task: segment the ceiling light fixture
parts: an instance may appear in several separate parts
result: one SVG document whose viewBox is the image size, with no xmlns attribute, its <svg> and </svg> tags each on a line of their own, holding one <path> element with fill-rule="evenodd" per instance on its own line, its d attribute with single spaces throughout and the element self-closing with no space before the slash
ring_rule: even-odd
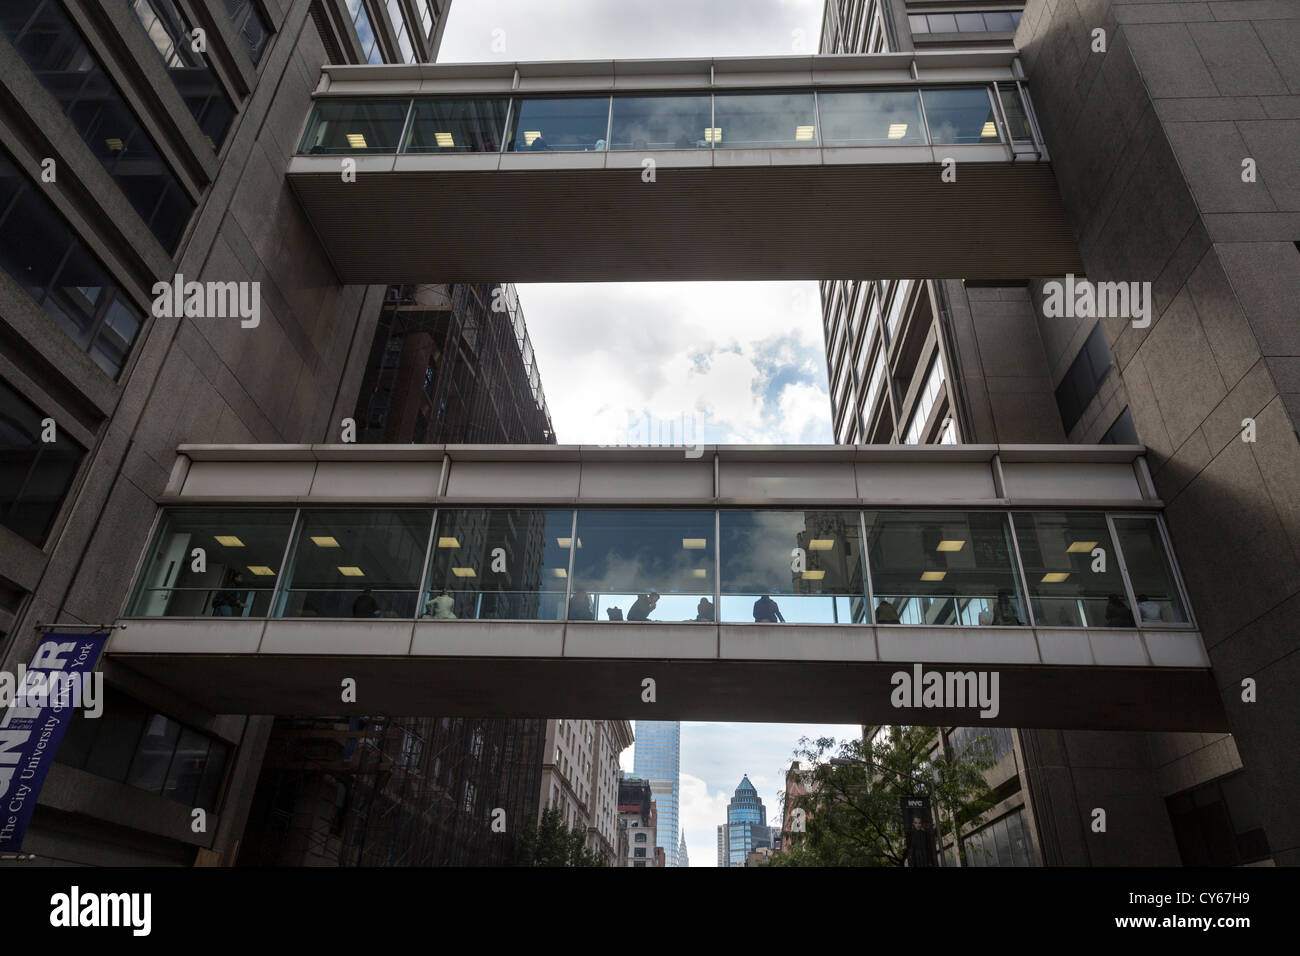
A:
<svg viewBox="0 0 1300 956">
<path fill-rule="evenodd" d="M 239 537 L 232 535 L 216 535 L 215 539 L 217 543 L 225 547 L 244 547 L 244 544 Z"/>
</svg>

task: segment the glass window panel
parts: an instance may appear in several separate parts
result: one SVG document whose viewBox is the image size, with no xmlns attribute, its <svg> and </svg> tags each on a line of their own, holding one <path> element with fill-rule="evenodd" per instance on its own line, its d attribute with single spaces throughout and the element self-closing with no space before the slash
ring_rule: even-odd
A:
<svg viewBox="0 0 1300 956">
<path fill-rule="evenodd" d="M 182 728 L 161 794 L 165 798 L 192 805 L 200 783 L 209 747 L 209 738 L 189 728 Z"/>
<path fill-rule="evenodd" d="M 929 14 L 928 17 L 930 31 L 938 33 L 947 32 L 957 32 L 955 18 L 953 14 Z"/>
<path fill-rule="evenodd" d="M 429 585 L 420 616 L 433 619 L 486 619 L 563 620 L 572 527 L 572 510 L 492 509 L 441 509 L 438 514 L 431 561 Z"/>
<path fill-rule="evenodd" d="M 716 148 L 735 148 L 814 147 L 818 145 L 816 129 L 816 110 L 812 91 L 784 93 L 724 93 L 715 95 L 714 118 L 714 138 Z"/>
<path fill-rule="evenodd" d="M 919 93 L 915 91 L 870 90 L 851 92 L 820 92 L 818 96 L 823 146 L 884 146 L 925 144 L 926 140 Z"/>
<path fill-rule="evenodd" d="M 1037 625 L 1049 626 L 1135 627 L 1134 618 L 1126 598 L 1117 555 L 1103 514 L 1090 512 L 1018 512 L 1014 516 L 1018 544 Z M 1091 570 L 1097 562 L 1090 552 L 1099 547 L 1105 551 L 1105 570 Z"/>
<path fill-rule="evenodd" d="M 995 143 L 1000 141 L 991 100 L 987 89 L 983 87 L 951 89 L 927 89 L 922 93 L 931 139 L 934 144 L 954 145 L 961 144 Z"/>
<path fill-rule="evenodd" d="M 513 151 L 600 151 L 606 148 L 610 103 L 609 97 L 571 98 L 517 99 L 508 148 Z"/>
<path fill-rule="evenodd" d="M 414 618 L 419 601 L 424 561 L 433 515 L 428 509 L 323 509 L 302 511 L 297 539 L 277 617 L 379 618 Z"/>
<path fill-rule="evenodd" d="M 863 623 L 867 618 L 858 511 L 803 512 L 799 511 L 722 511 L 720 515 L 721 539 L 721 620 L 725 623 L 749 622 L 786 623 Z M 795 548 L 803 550 L 801 560 L 793 556 Z M 798 561 L 803 570 L 791 570 Z"/>
<path fill-rule="evenodd" d="M 330 100 L 317 100 L 298 151 L 302 154 L 329 154 L 362 152 L 383 153 L 397 153 L 410 101 L 405 99 L 382 99 Z"/>
<path fill-rule="evenodd" d="M 1017 142 L 1032 141 L 1033 135 L 1022 101 L 1019 90 L 1014 86 L 999 86 L 999 90 L 1007 124 L 1012 140 Z"/>
<path fill-rule="evenodd" d="M 910 27 L 913 34 L 924 34 L 929 32 L 927 20 L 925 15 L 910 14 L 908 17 Z"/>
<path fill-rule="evenodd" d="M 478 99 L 417 100 L 414 106 L 411 124 L 404 151 L 409 153 L 499 152 L 504 134 L 509 102 L 508 98 Z"/>
<path fill-rule="evenodd" d="M 194 805 L 211 811 L 216 809 L 230 747 L 225 743 L 211 738 L 209 742 L 209 749 L 202 776 L 194 800 Z"/>
<path fill-rule="evenodd" d="M 1098 440 L 1098 444 L 1141 444 L 1139 439 L 1129 410 L 1126 406 L 1115 420 L 1105 434 Z"/>
<path fill-rule="evenodd" d="M 616 96 L 613 101 L 610 148 L 614 150 L 648 150 L 706 148 L 710 147 L 711 101 L 709 95 L 664 95 L 660 96 Z"/>
<path fill-rule="evenodd" d="M 874 591 L 876 623 L 880 624 L 949 625 L 978 626 L 1017 625 L 1028 624 L 1012 560 L 1012 547 L 1006 515 L 992 512 L 939 512 L 882 511 L 867 514 L 868 556 Z"/>
<path fill-rule="evenodd" d="M 252 0 L 224 0 L 224 4 L 230 17 L 232 24 L 244 45 L 254 65 L 258 64 L 265 50 L 271 31 Z"/>
<path fill-rule="evenodd" d="M 144 731 L 139 740 L 126 781 L 128 785 L 157 794 L 161 792 L 175 749 L 181 728 L 178 723 L 161 714 L 152 713 L 145 722 Z"/>
<path fill-rule="evenodd" d="M 103 714 L 93 722 L 102 723 L 95 744 L 85 763 L 85 771 L 118 781 L 126 780 L 148 712 L 144 706 L 126 695 L 110 692 L 106 697 Z"/>
<path fill-rule="evenodd" d="M 589 611 L 594 620 L 643 620 L 679 622 L 713 618 L 715 528 L 713 511 L 652 510 L 587 510 L 578 513 L 570 619 L 586 618 Z"/>
<path fill-rule="evenodd" d="M 958 32 L 984 32 L 986 28 L 983 17 L 981 13 L 957 13 L 955 16 Z"/>
<path fill-rule="evenodd" d="M 1011 841 L 1009 830 L 1009 820 L 1006 816 L 994 823 L 990 828 L 992 832 L 998 867 L 1010 867 L 1015 865 L 1012 854 Z"/>
<path fill-rule="evenodd" d="M 130 0 L 129 6 L 162 59 L 177 90 L 214 148 L 220 148 L 234 115 L 234 107 L 201 53 L 194 51 L 190 39 L 191 28 L 189 21 L 174 0 Z"/>
<path fill-rule="evenodd" d="M 293 510 L 228 509 L 222 508 L 185 508 L 165 510 L 137 588 L 129 614 L 142 617 L 261 617 L 266 616 L 293 520 Z M 203 548 L 205 569 L 195 571 L 193 551 Z"/>
<path fill-rule="evenodd" d="M 1011 12 L 985 12 L 983 16 L 985 28 L 989 31 L 1011 31 L 1015 29 L 1016 25 L 1016 20 Z"/>
<path fill-rule="evenodd" d="M 0 26 L 40 83 L 58 100 L 74 127 L 162 245 L 173 253 L 196 206 L 179 184 L 115 83 L 107 76 L 96 53 L 90 47 L 60 2 L 24 6 L 28 16 L 7 15 L 0 18 Z"/>
<path fill-rule="evenodd" d="M 38 547 L 43 544 L 75 477 L 85 450 L 61 430 L 57 431 L 55 441 L 47 443 L 41 440 L 43 429 L 41 423 L 46 415 L 0 379 L 0 478 L 0 523 Z"/>
<path fill-rule="evenodd" d="M 1175 583 L 1170 561 L 1155 517 L 1117 517 L 1113 520 L 1137 605 L 1138 618 L 1142 625 L 1168 623 L 1187 623 L 1188 618 Z"/>
</svg>

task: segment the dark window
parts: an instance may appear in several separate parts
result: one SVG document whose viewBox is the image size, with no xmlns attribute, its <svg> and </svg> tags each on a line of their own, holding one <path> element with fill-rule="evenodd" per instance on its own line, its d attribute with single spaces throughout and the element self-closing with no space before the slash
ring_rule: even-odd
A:
<svg viewBox="0 0 1300 956">
<path fill-rule="evenodd" d="M 55 442 L 42 442 L 44 414 L 0 380 L 0 468 L 0 523 L 37 546 L 42 545 L 73 481 L 84 452 L 80 445 L 55 427 Z"/>
<path fill-rule="evenodd" d="M 1267 860 L 1270 853 L 1261 815 L 1253 793 L 1246 784 L 1244 773 L 1240 771 L 1166 798 L 1183 865 L 1188 866 L 1231 866 Z"/>
<path fill-rule="evenodd" d="M 254 65 L 258 65 L 263 55 L 272 31 L 253 0 L 223 0 L 233 27 L 243 43 Z"/>
<path fill-rule="evenodd" d="M 162 58 L 174 85 L 214 149 L 219 149 L 229 129 L 236 109 L 201 53 L 194 51 L 191 38 L 191 24 L 174 0 L 125 0 Z"/>
<path fill-rule="evenodd" d="M 1010 31 L 1014 30 L 1018 21 L 1018 16 L 1010 12 L 989 12 L 983 14 L 983 20 L 988 31 Z"/>
<path fill-rule="evenodd" d="M 645 848 L 637 847 L 634 851 L 634 856 L 638 858 L 642 858 L 646 857 L 647 853 Z"/>
<path fill-rule="evenodd" d="M 55 0 L 7 0 L 0 26 L 37 78 L 58 101 L 80 135 L 164 247 L 173 253 L 195 208 L 122 95 L 61 5 Z"/>
<path fill-rule="evenodd" d="M 229 745 L 181 724 L 112 688 L 105 688 L 102 716 L 91 719 L 81 710 L 71 722 L 55 758 L 58 762 L 148 791 L 186 805 L 215 810 L 218 793 L 229 754 Z"/>
<path fill-rule="evenodd" d="M 1088 405 L 1096 395 L 1099 387 L 1110 372 L 1112 358 L 1101 325 L 1097 324 L 1055 391 L 1056 399 L 1065 431 L 1069 433 L 1077 423 Z"/>
<path fill-rule="evenodd" d="M 929 29 L 926 16 L 922 15 L 913 14 L 908 16 L 909 24 L 913 34 L 924 34 L 929 32 Z"/>
<path fill-rule="evenodd" d="M 1129 409 L 1126 407 L 1120 414 L 1099 441 L 1099 444 L 1141 444 L 1133 423 Z"/>
<path fill-rule="evenodd" d="M 930 14 L 928 16 L 930 31 L 938 33 L 946 33 L 957 32 L 956 22 L 953 14 Z"/>
<path fill-rule="evenodd" d="M 980 13 L 956 13 L 956 20 L 959 32 L 982 32 L 986 29 L 983 17 Z"/>
</svg>

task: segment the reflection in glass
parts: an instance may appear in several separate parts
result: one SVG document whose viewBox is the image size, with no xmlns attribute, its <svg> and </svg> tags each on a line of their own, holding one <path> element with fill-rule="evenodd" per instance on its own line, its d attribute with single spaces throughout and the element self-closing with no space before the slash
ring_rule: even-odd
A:
<svg viewBox="0 0 1300 956">
<path fill-rule="evenodd" d="M 298 151 L 302 154 L 329 154 L 362 152 L 397 153 L 410 101 L 405 99 L 323 99 L 316 102 Z"/>
<path fill-rule="evenodd" d="M 412 120 L 403 152 L 412 153 L 499 152 L 505 128 L 509 99 L 504 98 L 478 98 L 417 100 L 412 111 Z"/>
<path fill-rule="evenodd" d="M 550 99 L 517 99 L 508 148 L 513 151 L 605 151 L 609 117 L 610 97 L 588 98 L 569 97 Z"/>
<path fill-rule="evenodd" d="M 54 441 L 44 441 L 46 415 L 0 379 L 0 523 L 38 547 L 43 545 L 78 471 L 85 449 L 61 430 L 57 430 Z"/>
<path fill-rule="evenodd" d="M 822 131 L 822 141 L 824 146 L 884 146 L 926 144 L 926 137 L 920 104 L 920 94 L 916 91 L 871 90 L 852 92 L 819 92 L 817 99 Z"/>
<path fill-rule="evenodd" d="M 293 510 L 183 508 L 165 510 L 129 614 L 141 617 L 266 617 L 293 521 Z M 195 570 L 195 548 L 203 548 L 203 570 Z"/>
<path fill-rule="evenodd" d="M 725 93 L 715 95 L 713 140 L 717 148 L 734 148 L 816 147 L 818 143 L 816 128 L 816 111 L 812 91 L 784 93 Z"/>
<path fill-rule="evenodd" d="M 711 124 L 711 104 L 709 95 L 659 95 L 655 96 L 617 96 L 613 101 L 610 148 L 614 150 L 647 149 L 677 149 L 708 148 Z"/>
<path fill-rule="evenodd" d="M 993 512 L 929 512 L 887 511 L 866 514 L 876 622 L 924 625 L 1011 626 L 1028 624 L 1011 556 L 1013 550 L 1005 515 Z"/>
<path fill-rule="evenodd" d="M 1141 626 L 1158 625 L 1162 623 L 1187 623 L 1188 619 L 1177 589 L 1169 561 L 1155 516 L 1115 517 L 1113 521 L 1137 605 L 1138 618 Z"/>
<path fill-rule="evenodd" d="M 276 617 L 384 618 L 414 618 L 420 591 L 420 581 L 433 513 L 425 509 L 350 509 L 328 510 L 302 510 L 297 537 Z"/>
<path fill-rule="evenodd" d="M 982 87 L 972 88 L 924 90 L 922 95 L 932 143 L 945 145 L 995 143 L 1001 141 L 988 89 Z"/>
<path fill-rule="evenodd" d="M 1087 512 L 1017 512 L 1014 516 L 1017 540 L 1037 625 L 1046 626 L 1135 627 L 1134 617 L 1128 605 L 1116 552 L 1103 514 Z M 1099 548 L 1102 552 L 1094 557 L 1093 551 Z"/>
<path fill-rule="evenodd" d="M 434 620 L 467 619 L 563 620 L 573 516 L 571 510 L 492 509 L 441 509 L 438 514 L 430 565 L 430 576 L 422 604 L 421 617 Z"/>
<path fill-rule="evenodd" d="M 715 565 L 713 511 L 649 510 L 579 511 L 575 541 L 573 587 L 568 619 L 676 621 L 712 620 Z"/>
<path fill-rule="evenodd" d="M 863 623 L 867 618 L 858 511 L 803 512 L 799 511 L 725 511 L 720 512 L 721 544 L 721 622 L 726 623 Z"/>
<path fill-rule="evenodd" d="M 1004 86 L 998 87 L 1007 124 L 1012 140 L 1017 142 L 1032 141 L 1033 135 L 1026 113 L 1019 90 L 1014 86 Z"/>
</svg>

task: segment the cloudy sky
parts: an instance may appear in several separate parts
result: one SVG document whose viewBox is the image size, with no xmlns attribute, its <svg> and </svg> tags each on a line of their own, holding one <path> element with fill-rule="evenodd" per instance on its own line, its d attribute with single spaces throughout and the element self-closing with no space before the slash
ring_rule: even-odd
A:
<svg viewBox="0 0 1300 956">
<path fill-rule="evenodd" d="M 560 443 L 832 443 L 817 283 L 731 283 L 521 284 L 519 293 Z M 454 0 L 439 60 L 446 62 L 789 54 L 816 51 L 823 0 Z M 778 822 L 783 775 L 800 736 L 857 736 L 859 727 L 788 724 L 683 723 L 681 738 L 681 821 L 693 867 L 716 865 L 716 826 L 726 820 L 726 805 L 742 776 L 748 774 L 767 806 L 769 823 Z M 621 755 L 624 768 L 632 770 L 633 749 Z"/>
</svg>

